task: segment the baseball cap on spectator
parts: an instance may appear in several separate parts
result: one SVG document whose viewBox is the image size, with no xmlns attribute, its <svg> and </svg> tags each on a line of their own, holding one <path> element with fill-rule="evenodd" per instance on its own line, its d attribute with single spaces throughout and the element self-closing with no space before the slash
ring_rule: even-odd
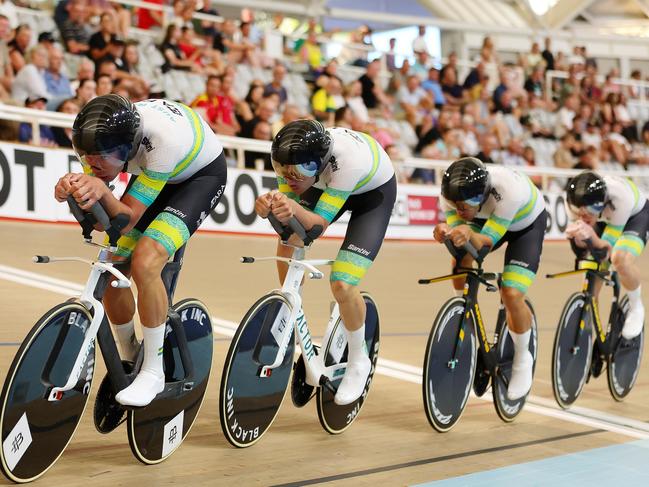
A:
<svg viewBox="0 0 649 487">
<path fill-rule="evenodd" d="M 25 99 L 25 106 L 28 107 L 39 101 L 43 101 L 45 104 L 49 100 L 45 97 L 41 95 L 36 94 L 32 94 Z"/>
<path fill-rule="evenodd" d="M 50 32 L 41 32 L 38 37 L 38 43 L 45 42 L 55 43 L 55 40 L 52 33 Z"/>
</svg>

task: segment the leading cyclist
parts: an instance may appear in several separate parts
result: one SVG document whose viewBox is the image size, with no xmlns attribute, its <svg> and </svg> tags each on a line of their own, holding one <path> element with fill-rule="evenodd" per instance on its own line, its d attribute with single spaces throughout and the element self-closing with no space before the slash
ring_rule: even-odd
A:
<svg viewBox="0 0 649 487">
<path fill-rule="evenodd" d="M 492 165 L 486 166 L 477 158 L 467 157 L 455 161 L 445 171 L 441 186 L 441 209 L 445 212 L 446 222 L 437 224 L 434 231 L 435 240 L 442 242 L 448 238 L 459 248 L 470 241 L 477 250 L 485 246 L 494 250 L 507 242 L 504 270 L 502 276 L 501 296 L 506 310 L 508 328 L 514 344 L 514 356 L 507 394 L 508 400 L 516 400 L 526 395 L 531 388 L 533 377 L 533 355 L 528 351 L 533 317 L 525 302 L 525 295 L 537 272 L 543 245 L 547 216 L 543 197 L 527 176 L 505 167 Z M 461 261 L 461 266 L 470 266 L 473 259 L 468 253 Z M 456 280 L 453 284 L 456 290 L 460 293 L 464 285 L 464 280 Z"/>
<path fill-rule="evenodd" d="M 279 131 L 272 143 L 271 156 L 274 169 L 277 175 L 279 190 L 259 196 L 255 206 L 257 214 L 265 219 L 271 211 L 284 224 L 294 215 L 307 230 L 318 224 L 325 229 L 349 210 L 351 214 L 344 241 L 333 265 L 330 280 L 332 293 L 339 306 L 348 339 L 348 359 L 346 371 L 334 399 L 338 405 L 350 404 L 361 396 L 372 366 L 365 345 L 365 304 L 357 286 L 376 257 L 382 245 L 396 197 L 396 179 L 390 158 L 373 138 L 363 133 L 341 128 L 326 129 L 320 122 L 309 120 L 297 120 L 288 124 Z M 290 257 L 291 249 L 280 244 L 278 248 L 278 256 Z M 282 283 L 288 268 L 281 262 L 278 268 Z"/>
<path fill-rule="evenodd" d="M 161 271 L 171 255 L 187 241 L 217 204 L 225 188 L 227 174 L 223 148 L 209 125 L 192 110 L 184 105 L 166 100 L 147 100 L 134 104 L 119 95 L 106 95 L 95 98 L 86 104 L 74 120 L 72 140 L 73 147 L 83 166 L 84 174 L 70 173 L 60 178 L 55 188 L 55 198 L 62 202 L 71 194 L 82 208 L 87 210 L 99 200 L 111 217 L 121 213 L 129 216 L 129 223 L 119 240 L 115 260 L 130 260 L 130 272 L 138 290 L 137 308 L 143 329 L 144 358 L 140 372 L 132 383 L 116 395 L 117 402 L 129 406 L 146 406 L 164 389 L 165 380 L 163 370 L 162 355 L 168 305 L 167 293 L 161 277 Z M 114 323 L 123 358 L 132 361 L 137 348 L 133 321 L 136 308 L 132 290 L 107 287 L 103 298 L 109 322 Z M 133 174 L 121 200 L 116 198 L 107 185 L 122 171 Z"/>
<path fill-rule="evenodd" d="M 590 238 L 595 248 L 606 249 L 625 289 L 629 300 L 629 308 L 622 331 L 622 336 L 627 339 L 632 339 L 640 334 L 643 328 L 645 312 L 641 296 L 640 273 L 636 261 L 642 252 L 646 243 L 649 230 L 649 202 L 643 192 L 629 178 L 618 176 L 601 176 L 591 171 L 584 171 L 570 180 L 567 189 L 567 203 L 568 213 L 572 222 L 566 229 L 567 236 L 571 238 L 571 244 L 578 257 L 585 255 L 585 240 Z"/>
</svg>

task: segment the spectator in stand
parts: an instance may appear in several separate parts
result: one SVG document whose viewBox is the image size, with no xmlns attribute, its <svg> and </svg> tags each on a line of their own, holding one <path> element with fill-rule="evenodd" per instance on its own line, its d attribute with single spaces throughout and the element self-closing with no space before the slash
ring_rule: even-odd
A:
<svg viewBox="0 0 649 487">
<path fill-rule="evenodd" d="M 95 73 L 95 78 L 101 75 L 108 75 L 114 82 L 117 78 L 117 67 L 114 61 L 107 59 L 103 59 L 97 66 Z"/>
<path fill-rule="evenodd" d="M 80 80 L 79 85 L 76 91 L 76 96 L 75 98 L 80 108 L 83 108 L 87 102 L 96 97 L 96 91 L 97 85 L 94 79 L 90 79 L 86 78 Z"/>
<path fill-rule="evenodd" d="M 237 98 L 234 91 L 234 75 L 226 69 L 225 73 L 221 76 L 221 89 L 218 96 L 219 100 L 219 114 L 223 126 L 224 133 L 228 135 L 230 134 L 234 135 L 239 132 L 241 128 L 237 119 L 235 112 L 235 108 L 238 102 Z M 225 126 L 229 127 L 226 130 Z"/>
<path fill-rule="evenodd" d="M 475 67 L 471 69 L 465 80 L 463 84 L 463 89 L 469 93 L 469 99 L 474 100 L 479 98 L 479 90 L 474 90 L 475 87 L 479 87 L 482 79 L 486 74 L 484 62 L 479 61 Z"/>
<path fill-rule="evenodd" d="M 480 150 L 477 137 L 478 132 L 476 126 L 473 116 L 467 113 L 465 113 L 462 117 L 461 137 L 460 139 L 462 143 L 461 148 L 462 155 L 475 156 Z"/>
<path fill-rule="evenodd" d="M 365 105 L 370 110 L 381 108 L 381 106 L 387 107 L 389 104 L 389 100 L 385 94 L 381 86 L 379 77 L 380 73 L 380 60 L 374 60 L 367 65 L 366 73 L 359 78 L 362 86 L 362 90 L 361 95 Z"/>
<path fill-rule="evenodd" d="M 214 51 L 210 49 L 209 50 L 198 46 L 195 41 L 195 31 L 191 25 L 186 25 L 180 28 L 181 32 L 178 42 L 178 46 L 183 53 L 185 59 L 189 59 L 193 60 L 196 66 L 194 70 L 203 74 L 217 74 L 223 70 L 221 55 L 213 55 Z"/>
<path fill-rule="evenodd" d="M 274 93 L 278 95 L 280 100 L 280 105 L 282 105 L 286 102 L 288 97 L 286 88 L 284 86 L 284 79 L 286 75 L 286 69 L 284 65 L 278 62 L 274 66 L 272 74 L 272 80 L 265 87 L 264 92 L 264 96 L 268 96 L 269 94 Z"/>
<path fill-rule="evenodd" d="M 544 60 L 546 69 L 549 70 L 554 70 L 555 68 L 554 56 L 551 50 L 551 38 L 546 36 L 545 41 L 545 48 L 541 54 Z"/>
<path fill-rule="evenodd" d="M 419 25 L 418 28 L 418 35 L 413 41 L 412 45 L 412 49 L 415 55 L 422 52 L 430 56 L 430 53 L 426 41 L 426 37 L 425 39 L 427 29 L 425 25 Z"/>
<path fill-rule="evenodd" d="M 543 67 L 539 66 L 534 68 L 529 77 L 525 82 L 524 89 L 531 95 L 538 99 L 543 99 L 544 95 L 544 74 Z"/>
<path fill-rule="evenodd" d="M 246 151 L 245 156 L 245 167 L 254 169 L 257 168 L 272 171 L 272 166 L 269 153 L 256 152 Z M 251 137 L 258 140 L 272 141 L 271 124 L 264 120 L 257 120 L 252 127 Z"/>
<path fill-rule="evenodd" d="M 51 147 L 57 146 L 56 145 L 51 127 L 43 124 L 39 124 L 40 140 L 40 146 Z M 18 141 L 35 145 L 36 143 L 33 138 L 32 127 L 32 123 L 21 123 L 19 127 L 19 134 Z M 46 110 L 47 98 L 37 95 L 30 95 L 25 100 L 25 107 L 36 110 Z"/>
<path fill-rule="evenodd" d="M 485 163 L 495 163 L 494 159 L 491 158 L 496 152 L 498 148 L 498 140 L 495 135 L 490 133 L 486 133 L 481 136 L 480 141 L 481 151 L 475 156 L 480 160 Z"/>
<path fill-rule="evenodd" d="M 234 126 L 231 121 L 228 123 L 224 123 L 224 112 L 219 94 L 222 92 L 222 79 L 214 74 L 208 77 L 206 84 L 206 92 L 199 96 L 190 104 L 195 110 L 203 116 L 215 133 L 232 136 L 236 134 L 239 128 L 238 125 Z"/>
<path fill-rule="evenodd" d="M 446 104 L 459 107 L 464 101 L 462 86 L 457 83 L 456 71 L 453 67 L 448 67 L 442 71 L 442 77 L 441 85 L 445 98 Z"/>
<path fill-rule="evenodd" d="M 342 106 L 337 103 L 334 94 L 339 94 L 342 88 L 340 80 L 334 77 L 321 76 L 319 80 L 321 87 L 313 95 L 311 99 L 311 109 L 316 119 L 328 125 L 333 125 L 335 111 Z"/>
<path fill-rule="evenodd" d="M 600 102 L 602 94 L 602 90 L 597 85 L 595 80 L 595 76 L 591 74 L 587 74 L 581 79 L 580 91 L 580 95 L 582 103 Z"/>
<path fill-rule="evenodd" d="M 124 51 L 117 69 L 135 78 L 139 78 L 144 81 L 142 72 L 140 70 L 139 63 L 140 65 L 138 46 L 137 42 L 133 41 L 128 41 L 124 47 Z"/>
<path fill-rule="evenodd" d="M 252 80 L 249 90 L 245 98 L 237 104 L 236 111 L 239 122 L 242 127 L 251 120 L 253 119 L 254 114 L 263 98 L 264 87 L 262 82 L 259 80 Z"/>
<path fill-rule="evenodd" d="M 182 31 L 174 24 L 169 24 L 167 27 L 165 37 L 160 47 L 160 49 L 166 61 L 161 68 L 164 74 L 172 69 L 190 71 L 201 73 L 202 69 L 196 64 L 195 59 L 187 58 L 179 46 L 178 43 Z"/>
<path fill-rule="evenodd" d="M 536 69 L 540 67 L 542 71 L 544 69 L 543 62 L 543 58 L 538 41 L 532 44 L 531 51 L 522 59 L 524 60 L 523 65 L 525 69 L 525 73 L 529 75 Z"/>
<path fill-rule="evenodd" d="M 602 86 L 602 90 L 601 99 L 607 99 L 609 94 L 616 94 L 620 93 L 621 89 L 619 85 L 612 80 L 617 77 L 614 71 L 612 70 L 606 75 L 604 85 Z"/>
<path fill-rule="evenodd" d="M 61 34 L 66 50 L 73 54 L 87 54 L 89 50 L 89 42 L 91 35 L 90 27 L 87 20 L 88 14 L 86 3 L 82 0 L 70 0 L 66 7 L 69 14 L 68 19 L 64 21 L 61 27 Z"/>
<path fill-rule="evenodd" d="M 105 12 L 101 14 L 100 21 L 99 30 L 91 36 L 88 43 L 89 49 L 89 55 L 92 60 L 96 62 L 110 54 L 110 45 L 111 41 L 117 38 L 116 32 L 115 17 L 111 12 Z"/>
<path fill-rule="evenodd" d="M 137 23 L 137 27 L 144 30 L 155 29 L 161 29 L 165 22 L 164 11 L 139 7 L 136 9 Z M 164 4 L 164 0 L 143 0 L 144 2 L 162 6 Z"/>
<path fill-rule="evenodd" d="M 520 167 L 526 165 L 525 161 L 523 157 L 523 152 L 524 148 L 520 140 L 516 139 L 512 139 L 509 143 L 506 150 L 502 151 L 499 162 L 505 166 L 516 167 Z"/>
<path fill-rule="evenodd" d="M 576 164 L 576 160 L 572 152 L 575 140 L 573 134 L 568 132 L 561 137 L 559 146 L 553 155 L 554 166 L 558 168 L 567 169 L 572 168 Z"/>
<path fill-rule="evenodd" d="M 597 170 L 599 167 L 599 157 L 597 149 L 593 147 L 587 147 L 585 151 L 580 155 L 578 163 L 574 167 L 574 169 L 585 170 Z"/>
<path fill-rule="evenodd" d="M 11 35 L 10 21 L 7 16 L 0 14 L 0 99 L 5 99 L 9 98 L 9 94 L 14 77 L 14 73 L 9 53 L 8 42 Z"/>
<path fill-rule="evenodd" d="M 362 83 L 358 80 L 356 80 L 347 85 L 345 92 L 345 100 L 353 115 L 359 118 L 363 124 L 369 122 L 369 115 L 368 110 L 362 98 Z"/>
<path fill-rule="evenodd" d="M 631 119 L 627 106 L 627 99 L 623 92 L 616 96 L 615 104 L 613 108 L 614 120 L 622 126 L 622 134 L 628 141 L 633 142 L 638 140 L 637 130 L 635 121 Z"/>
<path fill-rule="evenodd" d="M 48 58 L 46 49 L 41 46 L 32 47 L 27 56 L 28 63 L 18 72 L 13 82 L 12 89 L 12 98 L 17 101 L 24 100 L 30 96 L 34 96 L 41 97 L 46 99 L 47 91 L 47 87 L 45 81 L 45 71 L 48 66 Z"/>
<path fill-rule="evenodd" d="M 401 67 L 393 72 L 392 73 L 388 86 L 386 90 L 386 95 L 393 97 L 397 95 L 400 88 L 405 85 L 406 81 L 408 77 L 411 73 L 411 69 L 410 63 L 407 58 L 404 58 Z"/>
<path fill-rule="evenodd" d="M 632 148 L 629 142 L 622 133 L 623 127 L 621 123 L 617 122 L 611 126 L 611 130 L 606 139 L 609 145 L 609 150 L 617 162 L 624 166 L 626 166 L 630 156 Z"/>
<path fill-rule="evenodd" d="M 272 132 L 273 136 L 277 134 L 285 125 L 293 121 L 303 118 L 300 113 L 299 108 L 295 105 L 287 103 L 284 107 L 281 118 L 277 119 L 272 125 Z"/>
<path fill-rule="evenodd" d="M 432 98 L 420 85 L 420 80 L 418 76 L 413 74 L 408 77 L 406 85 L 401 87 L 398 96 L 398 101 L 405 114 L 405 118 L 413 128 L 420 124 L 421 118 L 432 108 L 433 104 Z"/>
<path fill-rule="evenodd" d="M 384 57 L 385 61 L 386 68 L 388 71 L 392 71 L 396 70 L 396 61 L 395 59 L 396 55 L 395 50 L 396 42 L 396 38 L 389 38 L 389 48 L 388 52 L 386 52 Z"/>
<path fill-rule="evenodd" d="M 96 92 L 97 96 L 101 96 L 109 94 L 113 92 L 114 85 L 113 80 L 108 74 L 100 74 L 96 80 Z"/>
<path fill-rule="evenodd" d="M 94 63 L 88 58 L 83 58 L 78 67 L 76 79 L 71 82 L 71 86 L 74 91 L 78 88 L 82 80 L 93 79 L 94 81 L 95 69 Z"/>
<path fill-rule="evenodd" d="M 634 85 L 627 86 L 627 96 L 632 99 L 636 99 L 640 98 L 641 90 L 642 92 L 643 87 L 638 86 Z M 642 75 L 640 70 L 636 69 L 631 72 L 630 78 L 635 81 L 642 82 Z"/>
<path fill-rule="evenodd" d="M 16 28 L 19 24 L 17 11 L 13 1 L 9 0 L 0 0 L 0 15 L 4 16 L 7 20 L 11 29 Z"/>
<path fill-rule="evenodd" d="M 610 124 L 614 123 L 615 119 L 614 108 L 617 103 L 617 93 L 609 93 L 603 102 L 600 106 L 600 114 L 602 119 L 605 123 Z"/>
<path fill-rule="evenodd" d="M 317 40 L 317 36 L 315 32 L 309 32 L 307 39 L 301 44 L 300 51 L 300 60 L 308 65 L 312 74 L 316 72 L 321 68 L 323 57 L 321 47 Z"/>
<path fill-rule="evenodd" d="M 41 32 L 38 36 L 37 43 L 43 47 L 47 50 L 49 56 L 51 52 L 54 48 L 59 46 L 51 32 Z"/>
<path fill-rule="evenodd" d="M 646 123 L 643 128 L 641 141 L 633 144 L 632 152 L 630 156 L 630 163 L 644 166 L 649 165 L 649 127 Z"/>
<path fill-rule="evenodd" d="M 44 74 L 44 78 L 47 90 L 49 100 L 48 105 L 48 109 L 55 109 L 60 105 L 63 100 L 71 98 L 74 94 L 68 78 L 61 70 L 63 63 L 63 51 L 56 45 L 49 51 L 49 65 Z"/>
<path fill-rule="evenodd" d="M 525 166 L 530 167 L 536 167 L 535 150 L 530 146 L 526 146 L 523 150 L 523 157 L 525 164 Z M 530 180 L 540 189 L 543 183 L 543 179 L 541 175 L 529 175 Z"/>
<path fill-rule="evenodd" d="M 9 55 L 13 72 L 17 74 L 27 63 L 25 57 L 31 43 L 32 37 L 32 31 L 28 24 L 20 24 L 15 30 L 14 38 L 8 44 Z"/>
<path fill-rule="evenodd" d="M 260 102 L 255 112 L 255 116 L 246 123 L 241 124 L 241 130 L 239 135 L 242 137 L 254 138 L 253 133 L 255 127 L 259 121 L 267 122 L 270 124 L 273 120 L 277 111 L 277 103 L 271 98 L 263 98 Z"/>
<path fill-rule="evenodd" d="M 601 146 L 602 139 L 599 127 L 595 120 L 589 120 L 586 125 L 586 131 L 581 134 L 581 142 L 585 147 L 589 146 L 593 146 L 599 150 Z"/>
<path fill-rule="evenodd" d="M 496 64 L 500 63 L 498 57 L 495 51 L 493 40 L 488 35 L 483 40 L 483 41 L 478 60 L 481 60 L 485 63 L 489 64 L 491 63 Z"/>
<path fill-rule="evenodd" d="M 208 45 L 212 45 L 216 36 L 220 36 L 220 32 L 217 23 L 211 20 L 206 20 L 202 19 L 195 22 L 194 27 L 197 33 L 205 39 Z M 216 16 L 219 16 L 219 12 L 213 8 L 211 0 L 203 0 L 201 9 L 196 10 L 200 13 Z"/>
<path fill-rule="evenodd" d="M 559 110 L 558 115 L 557 125 L 555 133 L 556 137 L 560 137 L 564 134 L 573 130 L 573 121 L 579 109 L 579 98 L 575 95 L 571 95 L 566 99 L 563 107 Z"/>
<path fill-rule="evenodd" d="M 56 145 L 62 147 L 72 148 L 72 144 L 71 140 L 72 134 L 72 128 L 52 127 L 52 131 Z M 78 114 L 80 110 L 77 100 L 73 98 L 69 98 L 60 103 L 55 110 L 60 113 L 64 113 L 74 115 Z"/>
<path fill-rule="evenodd" d="M 425 52 L 418 52 L 415 56 L 416 60 L 415 64 L 411 67 L 408 74 L 414 74 L 419 75 L 420 79 L 426 77 L 428 73 L 430 60 L 429 55 Z"/>
<path fill-rule="evenodd" d="M 436 108 L 441 109 L 446 102 L 445 96 L 443 92 L 442 88 L 439 82 L 439 70 L 433 67 L 429 69 L 427 79 L 422 82 L 421 87 L 425 90 L 431 94 L 434 103 Z"/>
</svg>

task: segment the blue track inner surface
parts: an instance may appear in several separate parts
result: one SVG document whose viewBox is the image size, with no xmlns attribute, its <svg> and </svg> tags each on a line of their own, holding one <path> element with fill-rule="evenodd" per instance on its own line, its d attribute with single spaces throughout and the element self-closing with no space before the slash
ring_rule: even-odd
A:
<svg viewBox="0 0 649 487">
<path fill-rule="evenodd" d="M 418 485 L 417 487 L 431 486 L 440 487 L 458 487 L 462 486 L 479 487 L 495 486 L 502 487 L 543 486 L 551 485 L 555 487 L 568 486 L 572 487 L 584 485 L 621 485 L 625 487 L 649 485 L 649 440 L 641 440 L 623 444 L 599 448 L 496 469 Z"/>
</svg>

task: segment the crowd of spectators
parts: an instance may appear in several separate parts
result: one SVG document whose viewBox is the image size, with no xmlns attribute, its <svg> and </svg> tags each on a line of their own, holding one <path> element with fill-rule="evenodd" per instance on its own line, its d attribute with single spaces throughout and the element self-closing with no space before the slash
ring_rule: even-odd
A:
<svg viewBox="0 0 649 487">
<path fill-rule="evenodd" d="M 142 73 L 137 32 L 145 30 L 159 37 L 156 45 L 162 61 L 159 72 L 184 71 L 203 76 L 206 90 L 194 99 L 179 99 L 195 108 L 218 134 L 268 140 L 286 123 L 302 117 L 314 117 L 329 126 L 343 126 L 372 134 L 397 163 L 409 154 L 430 159 L 453 159 L 463 155 L 477 156 L 486 162 L 515 166 L 537 165 L 533 139 L 550 140 L 556 148 L 551 158 L 556 168 L 596 168 L 605 163 L 618 163 L 622 166 L 649 164 L 649 124 L 643 126 L 630 115 L 628 101 L 640 98 L 642 87 L 616 85 L 617 69 L 600 74 L 596 60 L 580 45 L 569 54 L 553 51 L 550 38 L 542 46 L 535 42 L 528 53 L 520 55 L 517 62 L 502 62 L 489 36 L 469 66 L 451 53 L 444 63 L 432 57 L 423 25 L 412 44 L 413 58 L 401 60 L 395 53 L 398 40 L 390 40 L 390 50 L 373 60 L 370 29 L 363 25 L 349 33 L 349 38 L 336 58 L 327 60 L 323 46 L 330 36 L 313 19 L 304 25 L 299 38 L 290 36 L 280 15 L 257 22 L 250 9 L 243 9 L 239 19 L 207 20 L 192 18 L 195 12 L 219 15 L 208 0 L 173 0 L 171 12 L 142 8 L 131 8 L 106 0 L 61 0 L 52 12 L 58 31 L 34 33 L 28 24 L 19 24 L 14 2 L 0 0 L 0 101 L 74 115 L 94 96 L 115 92 L 136 101 L 166 95 L 160 85 Z M 286 81 L 292 70 L 301 72 L 310 90 L 308 112 L 293 103 Z M 239 64 L 271 71 L 270 81 L 251 79 L 246 96 L 237 96 Z M 69 130 L 41 126 L 40 144 L 70 147 Z M 428 183 L 435 181 L 432 171 L 418 169 L 413 172 L 399 170 L 401 180 Z M 264 47 L 269 28 L 281 34 L 282 52 L 273 58 Z M 271 168 L 267 153 L 247 153 L 246 167 Z M 15 126 L 14 138 L 24 142 L 33 141 L 31 124 Z M 408 145 L 392 122 L 401 121 L 416 138 Z M 566 71 L 566 78 L 554 78 L 549 95 L 545 77 L 546 70 Z M 360 72 L 354 80 L 340 75 L 341 65 L 353 66 Z M 74 70 L 64 59 L 75 54 Z M 635 70 L 630 77 L 642 81 L 642 72 Z M 166 0 L 146 0 L 151 4 L 166 5 Z M 0 122 L 5 139 L 6 122 Z"/>
</svg>

